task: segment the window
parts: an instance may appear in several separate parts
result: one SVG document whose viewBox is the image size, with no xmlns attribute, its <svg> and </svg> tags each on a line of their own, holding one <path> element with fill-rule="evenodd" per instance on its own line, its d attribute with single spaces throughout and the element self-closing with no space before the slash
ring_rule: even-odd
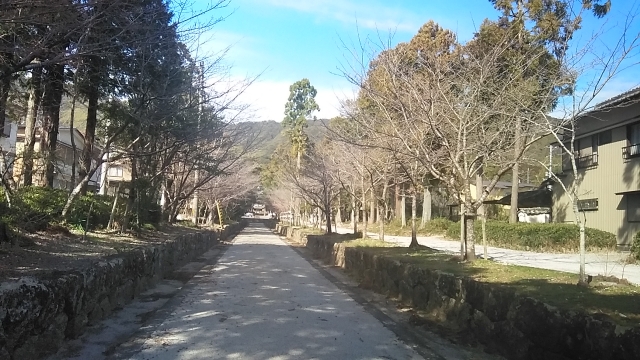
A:
<svg viewBox="0 0 640 360">
<path fill-rule="evenodd" d="M 627 222 L 640 222 L 640 193 L 632 193 L 625 196 L 627 200 Z"/>
<path fill-rule="evenodd" d="M 599 136 L 597 133 L 596 135 L 592 135 L 591 140 L 591 154 L 597 156 L 598 152 L 599 140 Z"/>
<path fill-rule="evenodd" d="M 636 157 L 640 156 L 640 123 L 636 123 L 627 126 L 627 136 L 628 146 L 623 149 L 623 156 L 625 159 L 628 158 Z"/>
<path fill-rule="evenodd" d="M 123 168 L 120 166 L 113 166 L 108 169 L 108 175 L 114 177 L 122 177 L 123 175 Z"/>
<path fill-rule="evenodd" d="M 608 144 L 612 142 L 612 132 L 611 130 L 607 130 L 598 134 L 598 145 L 604 145 Z"/>
<path fill-rule="evenodd" d="M 578 169 L 588 169 L 598 167 L 598 150 L 599 138 L 597 134 L 592 136 L 574 140 L 574 152 L 576 167 Z M 565 152 L 563 155 L 563 171 L 572 171 L 571 159 L 569 155 Z M 571 150 L 568 146 L 567 150 Z"/>
<path fill-rule="evenodd" d="M 590 199 L 578 200 L 578 207 L 579 211 L 593 211 L 598 210 L 598 200 L 599 199 L 595 198 L 594 199 Z"/>
<path fill-rule="evenodd" d="M 636 124 L 632 124 L 627 127 L 627 136 L 629 143 L 629 145 L 636 145 L 640 144 L 640 123 L 634 123 Z"/>
</svg>

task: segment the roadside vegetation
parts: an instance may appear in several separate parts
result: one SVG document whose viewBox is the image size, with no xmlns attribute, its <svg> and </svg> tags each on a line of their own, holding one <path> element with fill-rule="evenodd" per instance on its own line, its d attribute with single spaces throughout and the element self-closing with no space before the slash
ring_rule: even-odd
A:
<svg viewBox="0 0 640 360">
<path fill-rule="evenodd" d="M 254 79 L 241 79 L 233 83 L 227 82 L 228 68 L 222 65 L 225 51 L 217 54 L 204 51 L 201 36 L 227 17 L 228 0 L 214 1 L 205 5 L 192 1 L 99 0 L 88 2 L 53 2 L 10 0 L 3 2 L 0 21 L 0 129 L 11 129 L 14 138 L 4 137 L 0 151 L 0 241 L 15 244 L 26 234 L 54 229 L 80 231 L 108 230 L 135 234 L 176 222 L 181 215 L 197 219 L 198 224 L 219 224 L 238 217 L 255 201 L 258 176 L 250 158 L 258 142 L 259 128 L 241 125 L 247 105 L 238 103 L 237 98 Z"/>
<path fill-rule="evenodd" d="M 633 59 L 640 48 L 640 34 L 635 34 L 632 25 L 639 15 L 636 7 L 611 30 L 605 26 L 612 1 L 546 0 L 491 1 L 497 16 L 482 22 L 475 33 L 462 36 L 432 20 L 426 21 L 410 40 L 396 44 L 385 39 L 365 39 L 346 50 L 341 75 L 359 91 L 341 104 L 341 115 L 326 122 L 325 135 L 314 139 L 307 125 L 314 122 L 316 90 L 306 78 L 292 84 L 285 110 L 282 141 L 271 156 L 269 164 L 261 168 L 261 180 L 282 212 L 288 212 L 291 224 L 322 223 L 329 234 L 335 217 L 339 223 L 351 222 L 354 233 L 402 234 L 411 236 L 410 248 L 418 248 L 417 234 L 442 235 L 461 241 L 460 254 L 468 262 L 476 259 L 476 245 L 483 241 L 481 223 L 486 219 L 506 220 L 486 222 L 486 242 L 490 245 L 522 250 L 581 253 L 578 283 L 589 285 L 585 267 L 586 251 L 613 251 L 617 245 L 614 234 L 588 229 L 578 203 L 587 196 L 579 181 L 569 181 L 560 175 L 561 171 L 578 179 L 577 121 L 594 109 L 603 90 L 634 63 Z M 573 224 L 518 224 L 518 209 L 533 208 L 538 214 L 554 215 L 551 193 L 569 200 L 563 219 Z M 589 35 L 582 30 L 586 21 L 620 39 L 603 51 L 597 30 Z M 517 200 L 531 169 L 536 183 L 526 187 L 535 193 L 530 203 Z M 456 215 L 465 229 L 460 240 L 461 227 L 442 220 L 430 221 L 435 216 Z M 511 197 L 509 211 L 495 211 L 498 204 L 506 205 L 507 195 Z"/>
<path fill-rule="evenodd" d="M 356 247 L 379 256 L 384 256 L 422 268 L 450 273 L 459 276 L 468 277 L 481 282 L 510 289 L 521 295 L 533 297 L 550 305 L 569 310 L 581 309 L 598 318 L 607 318 L 622 326 L 636 326 L 640 321 L 640 304 L 636 301 L 640 293 L 640 287 L 618 279 L 599 276 L 594 278 L 589 287 L 575 286 L 575 274 L 535 268 L 502 264 L 489 260 L 479 260 L 472 262 L 461 261 L 461 257 L 422 246 L 414 249 L 395 246 L 391 243 L 373 239 L 353 239 L 353 235 L 333 235 L 330 239 L 347 247 Z"/>
<path fill-rule="evenodd" d="M 569 252 L 576 253 L 579 249 L 579 228 L 576 224 L 558 223 L 547 224 L 523 223 L 509 223 L 505 221 L 489 220 L 486 224 L 486 245 L 508 249 L 541 252 L 556 252 L 560 253 Z M 417 234 L 423 236 L 440 236 L 453 241 L 460 241 L 460 224 L 443 218 L 427 221 L 424 226 L 418 229 Z M 586 237 L 588 241 L 588 250 L 594 252 L 611 252 L 616 251 L 617 241 L 615 234 L 591 228 L 586 228 Z M 402 227 L 401 223 L 396 220 L 384 225 L 386 235 L 411 236 L 411 229 L 407 227 Z M 482 233 L 482 224 L 478 222 L 474 225 L 476 233 Z M 378 224 L 370 224 L 370 232 L 376 232 L 380 230 Z"/>
</svg>

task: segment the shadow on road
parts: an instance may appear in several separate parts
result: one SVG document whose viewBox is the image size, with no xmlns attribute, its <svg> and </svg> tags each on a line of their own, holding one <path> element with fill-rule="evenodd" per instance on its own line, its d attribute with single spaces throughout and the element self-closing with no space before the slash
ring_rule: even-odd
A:
<svg viewBox="0 0 640 360">
<path fill-rule="evenodd" d="M 208 359 L 212 358 L 229 359 L 350 359 L 421 358 L 347 295 L 330 282 L 296 253 L 262 225 L 253 223 L 241 233 L 217 264 L 194 277 L 190 291 L 185 292 L 182 302 L 149 334 L 139 352 L 131 357 L 135 359 Z"/>
</svg>

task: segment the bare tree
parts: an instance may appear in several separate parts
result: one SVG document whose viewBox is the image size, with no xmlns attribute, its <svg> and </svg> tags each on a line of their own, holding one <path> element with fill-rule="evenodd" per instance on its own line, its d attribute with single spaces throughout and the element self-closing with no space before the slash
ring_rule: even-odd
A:
<svg viewBox="0 0 640 360">
<path fill-rule="evenodd" d="M 333 203 L 339 193 L 339 184 L 335 181 L 334 176 L 335 170 L 328 154 L 330 144 L 326 143 L 316 144 L 309 149 L 302 157 L 302 167 L 298 169 L 298 164 L 297 153 L 295 160 L 290 157 L 283 164 L 283 179 L 285 184 L 299 196 L 314 207 L 319 209 L 324 214 L 325 222 L 325 231 L 330 235 L 333 231 L 332 225 Z"/>
<path fill-rule="evenodd" d="M 534 103 L 540 113 L 549 109 L 549 103 L 554 99 L 550 90 L 545 92 L 536 87 L 532 88 L 532 82 L 520 81 L 522 73 L 536 68 L 547 53 L 546 49 L 532 48 L 525 56 L 517 57 L 510 71 L 504 72 L 502 57 L 512 45 L 512 39 L 505 36 L 491 47 L 482 47 L 480 52 L 475 42 L 464 45 L 457 43 L 454 35 L 433 23 L 427 23 L 415 38 L 421 39 L 419 44 L 401 44 L 395 48 L 372 53 L 370 66 L 362 62 L 360 75 L 345 72 L 345 76 L 360 88 L 360 97 L 367 107 L 375 109 L 374 116 L 360 116 L 358 112 L 349 118 L 370 133 L 369 138 L 376 139 L 368 144 L 394 153 L 413 182 L 413 195 L 418 187 L 417 167 L 425 171 L 432 178 L 447 188 L 464 207 L 463 219 L 467 235 L 462 251 L 464 258 L 472 261 L 475 257 L 474 222 L 476 211 L 501 177 L 512 168 L 529 146 L 543 136 L 541 129 L 537 134 L 533 129 L 517 158 L 507 154 L 514 148 L 515 136 L 511 122 L 526 109 L 529 114 Z M 469 189 L 484 164 L 491 164 L 494 174 L 480 197 L 476 199 Z M 523 101 L 523 93 L 529 99 L 537 94 L 536 101 Z M 528 117 L 522 121 L 545 121 L 537 118 Z"/>
</svg>

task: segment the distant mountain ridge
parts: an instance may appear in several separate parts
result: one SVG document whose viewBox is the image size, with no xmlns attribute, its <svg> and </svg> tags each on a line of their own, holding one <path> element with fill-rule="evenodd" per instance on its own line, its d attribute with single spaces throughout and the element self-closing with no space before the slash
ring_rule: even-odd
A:
<svg viewBox="0 0 640 360">
<path fill-rule="evenodd" d="M 269 160 L 271 156 L 276 150 L 278 145 L 287 141 L 284 135 L 281 123 L 273 120 L 266 121 L 246 122 L 240 123 L 251 130 L 259 133 L 258 139 L 260 143 L 257 147 L 256 152 L 256 160 L 262 164 L 266 164 Z M 308 126 L 306 129 L 307 134 L 312 141 L 316 141 L 326 134 L 326 127 L 330 120 L 326 119 L 308 120 Z"/>
</svg>

